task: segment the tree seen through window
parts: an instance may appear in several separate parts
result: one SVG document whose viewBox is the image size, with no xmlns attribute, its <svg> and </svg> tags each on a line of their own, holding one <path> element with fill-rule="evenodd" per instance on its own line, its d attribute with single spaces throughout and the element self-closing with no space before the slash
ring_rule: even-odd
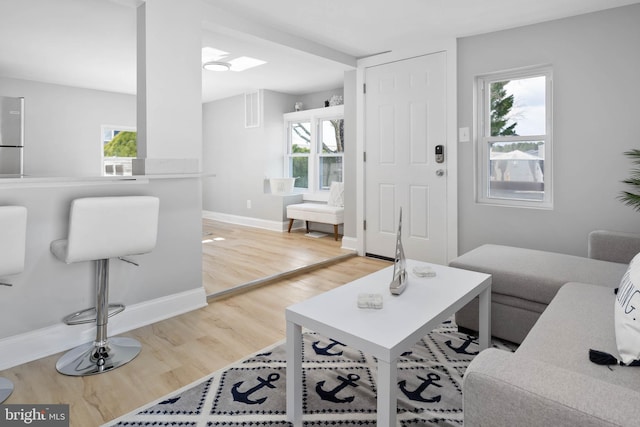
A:
<svg viewBox="0 0 640 427">
<path fill-rule="evenodd" d="M 132 175 L 132 159 L 137 158 L 137 132 L 133 130 L 125 130 L 115 127 L 103 127 L 103 139 L 102 143 L 103 153 L 103 169 L 102 173 L 105 175 Z"/>
</svg>

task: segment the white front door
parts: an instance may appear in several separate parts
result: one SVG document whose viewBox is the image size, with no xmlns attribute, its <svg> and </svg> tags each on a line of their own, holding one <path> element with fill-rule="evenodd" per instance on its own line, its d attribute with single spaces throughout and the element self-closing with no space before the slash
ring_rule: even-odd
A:
<svg viewBox="0 0 640 427">
<path fill-rule="evenodd" d="M 446 165 L 447 161 L 446 86 L 446 54 L 441 52 L 367 68 L 365 72 L 366 93 L 365 98 L 365 231 L 365 250 L 367 254 L 389 257 L 394 257 L 396 231 L 398 226 L 398 216 L 401 206 L 403 212 L 402 241 L 407 258 L 443 264 L 447 263 L 447 182 Z M 439 144 L 443 147 L 444 163 L 436 163 L 436 148 Z"/>
</svg>

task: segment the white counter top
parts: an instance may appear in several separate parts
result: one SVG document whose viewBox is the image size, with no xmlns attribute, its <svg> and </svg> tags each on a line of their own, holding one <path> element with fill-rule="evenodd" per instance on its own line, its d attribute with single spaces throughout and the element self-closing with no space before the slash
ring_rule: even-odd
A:
<svg viewBox="0 0 640 427">
<path fill-rule="evenodd" d="M 212 176 L 199 173 L 193 174 L 169 174 L 147 175 L 122 176 L 120 175 L 98 176 L 58 176 L 24 175 L 0 175 L 0 189 L 32 187 L 49 187 L 93 185 L 126 184 L 144 184 L 149 182 L 149 180 L 172 179 L 196 179 Z"/>
</svg>

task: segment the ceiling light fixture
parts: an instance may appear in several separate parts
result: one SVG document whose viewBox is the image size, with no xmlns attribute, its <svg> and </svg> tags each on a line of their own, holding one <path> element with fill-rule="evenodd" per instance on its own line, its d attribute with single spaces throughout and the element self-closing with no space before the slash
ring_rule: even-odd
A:
<svg viewBox="0 0 640 427">
<path fill-rule="evenodd" d="M 229 63 L 220 61 L 210 61 L 203 64 L 203 68 L 206 70 L 211 71 L 227 71 L 231 69 L 231 65 Z"/>
</svg>

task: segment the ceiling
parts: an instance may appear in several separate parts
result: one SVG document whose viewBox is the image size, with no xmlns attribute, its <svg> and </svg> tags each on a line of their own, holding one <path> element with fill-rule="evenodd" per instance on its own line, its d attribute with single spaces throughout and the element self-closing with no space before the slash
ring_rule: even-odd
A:
<svg viewBox="0 0 640 427">
<path fill-rule="evenodd" d="M 294 94 L 301 94 L 341 87 L 343 72 L 353 67 L 338 60 L 310 54 L 302 46 L 314 46 L 316 53 L 326 47 L 331 52 L 353 59 L 400 48 L 436 38 L 460 37 L 520 26 L 640 2 L 636 0 L 363 0 L 340 1 L 336 0 L 201 0 L 205 8 L 203 27 L 203 45 L 264 60 L 267 64 L 242 72 L 218 73 L 203 71 L 203 101 L 210 101 L 261 88 Z M 133 94 L 136 82 L 135 23 L 135 5 L 140 0 L 0 0 L 0 76 Z M 294 48 L 255 36 L 260 32 L 274 34 L 281 39 L 296 39 L 302 42 Z M 225 16 L 228 22 L 221 22 L 214 15 Z M 239 22 L 243 28 L 234 28 Z"/>
</svg>

